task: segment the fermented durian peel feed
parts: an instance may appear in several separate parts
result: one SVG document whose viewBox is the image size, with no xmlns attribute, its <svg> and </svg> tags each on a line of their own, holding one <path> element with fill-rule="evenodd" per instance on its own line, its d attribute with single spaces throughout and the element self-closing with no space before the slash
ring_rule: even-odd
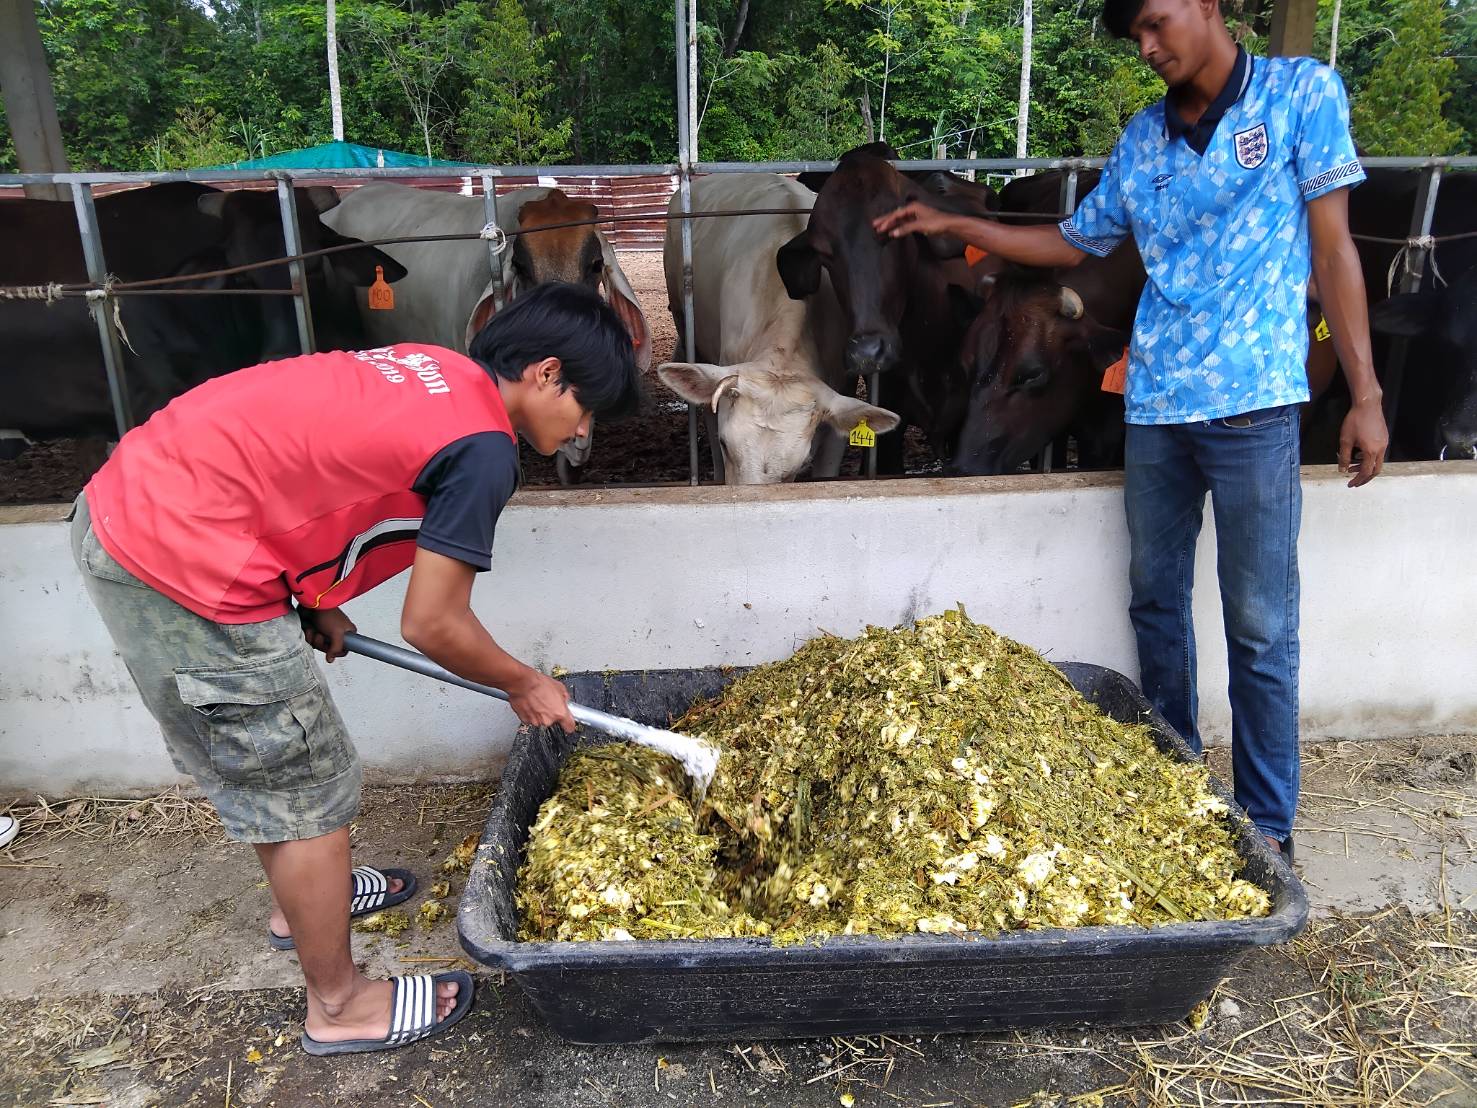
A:
<svg viewBox="0 0 1477 1108">
<path fill-rule="evenodd" d="M 1037 653 L 968 619 L 959 609 L 892 630 L 870 628 L 855 640 L 822 635 L 787 660 L 756 668 L 672 726 L 720 747 L 723 759 L 702 808 L 694 813 L 680 768 L 666 755 L 622 743 L 582 748 L 570 756 L 532 828 L 516 895 L 526 940 L 604 940 L 764 936 L 789 944 L 836 934 L 995 933 L 1007 929 L 1167 923 L 1265 916 L 1271 908 L 1265 891 L 1243 879 L 1232 826 L 1203 766 L 1178 762 L 1158 751 L 1148 726 L 1120 723 L 1102 714 Z"/>
</svg>

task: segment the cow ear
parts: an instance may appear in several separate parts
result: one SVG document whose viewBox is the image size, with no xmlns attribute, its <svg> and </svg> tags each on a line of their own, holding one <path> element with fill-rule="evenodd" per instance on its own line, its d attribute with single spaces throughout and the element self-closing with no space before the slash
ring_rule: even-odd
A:
<svg viewBox="0 0 1477 1108">
<path fill-rule="evenodd" d="M 367 287 L 373 284 L 377 278 L 376 267 L 382 268 L 385 281 L 391 283 L 401 280 L 408 274 L 407 268 L 385 252 L 375 247 L 361 246 L 358 248 L 327 256 L 326 260 L 331 263 L 336 274 L 347 283 L 360 287 Z M 360 240 L 341 235 L 325 226 L 320 230 L 320 246 L 325 247 L 347 245 Z"/>
<path fill-rule="evenodd" d="M 637 296 L 620 266 L 615 250 L 604 235 L 600 235 L 603 263 L 603 279 L 608 300 L 620 318 L 631 338 L 633 353 L 638 368 L 644 371 L 650 368 L 652 353 L 652 343 L 644 314 Z"/>
<path fill-rule="evenodd" d="M 734 375 L 734 369 L 706 363 L 690 362 L 673 362 L 660 365 L 656 371 L 661 382 L 688 403 L 707 407 L 711 405 L 714 393 L 722 381 Z"/>
<path fill-rule="evenodd" d="M 824 402 L 823 415 L 827 423 L 838 432 L 848 433 L 864 419 L 872 432 L 883 433 L 894 430 L 900 424 L 900 417 L 892 411 L 828 390 L 832 393 Z"/>
<path fill-rule="evenodd" d="M 957 213 L 985 217 L 999 210 L 999 197 L 995 190 L 984 184 L 973 182 L 944 171 L 929 171 L 907 175 L 926 190 L 937 202 L 935 206 Z"/>
<path fill-rule="evenodd" d="M 792 300 L 802 300 L 818 291 L 820 286 L 821 264 L 819 256 L 808 242 L 808 230 L 797 235 L 779 249 L 776 255 L 777 268 L 789 296 Z"/>
<path fill-rule="evenodd" d="M 219 219 L 224 219 L 225 205 L 228 193 L 221 191 L 212 191 L 200 195 L 196 201 L 197 209 L 204 214 Z"/>
<path fill-rule="evenodd" d="M 798 183 L 813 192 L 819 193 L 831 176 L 831 171 L 808 171 L 801 173 L 798 177 Z"/>
<path fill-rule="evenodd" d="M 955 322 L 962 329 L 967 328 L 981 311 L 984 302 L 982 298 L 957 285 L 949 284 L 947 293 Z"/>
<path fill-rule="evenodd" d="M 964 244 L 962 240 L 950 235 L 932 235 L 925 237 L 928 248 L 933 257 L 942 261 L 958 258 L 964 256 Z"/>
<path fill-rule="evenodd" d="M 304 190 L 313 209 L 320 215 L 336 207 L 340 202 L 339 192 L 331 186 L 312 186 Z"/>
<path fill-rule="evenodd" d="M 1131 341 L 1131 334 L 1120 330 L 1099 326 L 1092 330 L 1088 338 L 1090 358 L 1094 371 L 1101 373 L 1125 356 Z"/>
<path fill-rule="evenodd" d="M 496 312 L 495 288 L 496 284 L 494 279 L 490 278 L 481 293 L 469 317 L 465 328 L 463 349 L 469 349 L 474 339 Z M 513 300 L 511 282 L 505 280 L 503 300 L 505 305 Z"/>
<path fill-rule="evenodd" d="M 1407 337 L 1415 337 L 1424 333 L 1437 323 L 1441 301 L 1440 294 L 1431 292 L 1396 295 L 1375 306 L 1370 313 L 1370 323 L 1373 330 L 1385 335 Z"/>
</svg>

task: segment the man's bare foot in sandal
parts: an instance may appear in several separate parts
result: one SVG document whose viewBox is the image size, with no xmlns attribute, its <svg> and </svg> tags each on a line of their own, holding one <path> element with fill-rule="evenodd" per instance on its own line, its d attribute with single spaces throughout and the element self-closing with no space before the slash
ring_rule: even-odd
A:
<svg viewBox="0 0 1477 1108">
<path fill-rule="evenodd" d="M 463 970 L 444 973 L 394 977 L 388 982 L 367 980 L 357 975 L 350 995 L 341 1003 L 330 1005 L 309 991 L 309 1014 L 300 1043 L 306 1052 L 318 1056 L 380 1051 L 402 1047 L 443 1033 L 458 1022 L 470 1011 L 475 989 L 472 977 Z"/>
<path fill-rule="evenodd" d="M 364 916 L 405 902 L 416 893 L 417 881 L 414 875 L 404 870 L 387 868 L 382 870 L 369 866 L 358 866 L 351 872 L 350 917 Z M 269 944 L 276 950 L 294 950 L 296 945 L 284 912 L 274 894 L 269 919 Z"/>
<path fill-rule="evenodd" d="M 309 994 L 305 1028 L 309 1036 L 320 1043 L 383 1039 L 389 1035 L 392 1017 L 393 982 L 389 980 L 374 980 L 359 976 L 349 996 L 332 1003 Z M 435 987 L 435 1017 L 438 1022 L 446 1018 L 457 1006 L 459 987 L 456 981 L 441 981 Z"/>
</svg>

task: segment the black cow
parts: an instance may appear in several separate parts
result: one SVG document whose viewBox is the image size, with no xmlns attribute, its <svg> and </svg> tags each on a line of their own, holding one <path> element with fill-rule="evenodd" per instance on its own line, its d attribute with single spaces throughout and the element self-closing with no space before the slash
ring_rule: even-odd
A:
<svg viewBox="0 0 1477 1108">
<path fill-rule="evenodd" d="M 1435 455 L 1442 459 L 1477 459 L 1477 265 L 1446 287 L 1395 296 L 1374 306 L 1370 323 L 1379 334 L 1417 339 L 1406 364 L 1399 416 L 1402 424 L 1435 429 L 1439 439 Z"/>
<path fill-rule="evenodd" d="M 125 336 L 124 365 L 134 419 L 140 422 L 176 396 L 211 376 L 298 351 L 294 309 L 290 296 L 120 296 L 119 316 Z M 275 193 L 222 192 L 193 183 L 176 183 L 100 196 L 96 205 L 107 270 L 122 281 L 201 273 L 285 255 Z M 0 427 L 15 428 L 34 438 L 114 434 L 114 424 L 96 328 L 83 300 L 70 298 L 51 305 L 30 301 L 0 301 Z M 76 283 L 88 280 L 71 203 L 18 200 L 0 203 L 0 237 L 10 248 L 0 256 L 0 284 Z M 403 267 L 378 250 L 366 247 L 307 263 L 319 347 L 357 347 L 357 311 L 341 295 L 333 296 L 324 278 L 326 269 L 357 284 L 370 284 L 379 265 L 389 281 L 405 275 Z M 332 190 L 299 190 L 296 199 L 304 249 L 354 243 L 323 226 L 317 216 L 336 201 Z M 186 282 L 186 288 L 284 289 L 291 286 L 286 264 L 236 275 Z"/>
<path fill-rule="evenodd" d="M 1391 435 L 1391 457 L 1414 460 L 1467 455 L 1471 440 L 1460 431 L 1472 418 L 1461 411 L 1467 392 L 1463 387 L 1472 348 L 1452 344 L 1463 333 L 1470 335 L 1471 294 L 1463 304 L 1462 277 L 1477 267 L 1477 237 L 1439 242 L 1427 262 L 1419 292 L 1430 297 L 1386 309 L 1380 306 L 1397 291 L 1404 272 L 1398 262 L 1399 246 L 1356 239 L 1370 304 L 1375 368 L 1383 377 L 1389 371 L 1393 336 L 1409 339 Z M 1350 195 L 1350 226 L 1354 234 L 1400 239 L 1408 236 L 1419 183 L 1418 172 L 1378 168 L 1369 171 L 1369 179 Z M 1431 231 L 1436 238 L 1477 231 L 1477 172 L 1451 172 L 1441 181 Z"/>
<path fill-rule="evenodd" d="M 858 374 L 883 373 L 880 403 L 923 430 L 940 459 L 948 459 L 963 413 L 964 383 L 959 376 L 956 351 L 968 319 L 962 319 L 948 290 L 962 269 L 963 244 L 949 236 L 881 238 L 872 230 L 873 219 L 914 200 L 966 215 L 989 216 L 999 202 L 991 189 L 943 173 L 904 174 L 889 164 L 898 154 L 884 143 L 873 143 L 845 153 L 834 172 L 802 175 L 801 182 L 819 191 L 806 229 L 778 251 L 776 263 L 789 295 L 798 300 L 818 292 L 823 267 L 829 274 L 850 330 L 845 353 L 846 370 Z M 879 468 L 886 472 L 902 472 L 902 435 L 890 435 L 879 446 Z"/>
</svg>

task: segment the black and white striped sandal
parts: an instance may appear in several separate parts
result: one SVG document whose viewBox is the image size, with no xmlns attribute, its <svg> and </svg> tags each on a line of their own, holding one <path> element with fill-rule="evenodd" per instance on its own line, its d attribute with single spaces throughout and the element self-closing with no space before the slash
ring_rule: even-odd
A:
<svg viewBox="0 0 1477 1108">
<path fill-rule="evenodd" d="M 369 866 L 358 866 L 352 872 L 350 916 L 357 917 L 399 905 L 412 897 L 417 889 L 417 878 L 409 871 L 394 868 L 382 870 Z M 279 935 L 268 928 L 269 943 L 276 950 L 287 951 L 296 949 L 293 937 Z M 389 881 L 396 878 L 403 882 L 403 888 L 395 893 L 389 893 Z"/>
<path fill-rule="evenodd" d="M 303 1031 L 300 1044 L 310 1055 L 323 1056 L 380 1051 L 397 1048 L 440 1034 L 450 1028 L 467 1014 L 473 1002 L 475 986 L 471 974 L 458 970 L 443 973 L 393 977 L 392 1015 L 389 1033 L 382 1039 L 365 1039 L 330 1042 L 317 1041 Z M 436 992 L 438 984 L 450 981 L 458 983 L 456 1007 L 443 1019 L 436 1020 Z"/>
</svg>

